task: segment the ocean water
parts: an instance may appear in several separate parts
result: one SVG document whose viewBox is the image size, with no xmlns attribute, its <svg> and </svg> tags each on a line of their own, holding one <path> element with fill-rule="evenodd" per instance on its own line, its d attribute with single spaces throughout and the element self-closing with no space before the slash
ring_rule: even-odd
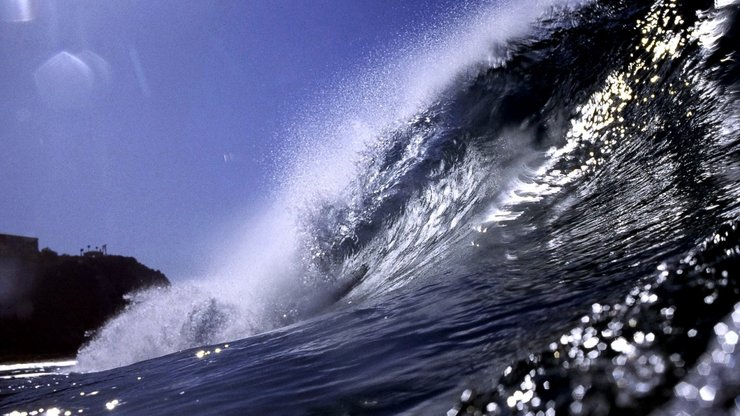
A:
<svg viewBox="0 0 740 416">
<path fill-rule="evenodd" d="M 338 112 L 340 141 L 295 158 L 273 208 L 252 226 L 240 255 L 220 277 L 132 295 L 132 304 L 100 330 L 72 362 L 0 367 L 0 414 L 225 414 L 335 415 L 528 414 L 533 415 L 740 414 L 740 385 L 736 349 L 740 327 L 740 124 L 738 46 L 740 6 L 736 2 L 661 0 L 652 2 L 607 0 L 588 2 L 532 2 L 480 14 L 451 32 L 450 40 L 421 48 L 428 62 L 446 62 L 432 71 L 420 69 L 387 89 L 407 92 L 405 99 L 382 93 L 368 102 L 384 106 L 374 121 L 358 122 L 350 109 Z"/>
</svg>

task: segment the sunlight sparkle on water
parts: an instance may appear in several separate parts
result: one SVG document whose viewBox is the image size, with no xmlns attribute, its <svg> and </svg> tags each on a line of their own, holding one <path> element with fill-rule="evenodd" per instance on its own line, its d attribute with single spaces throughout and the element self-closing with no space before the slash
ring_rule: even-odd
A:
<svg viewBox="0 0 740 416">
<path fill-rule="evenodd" d="M 221 347 L 217 347 L 212 350 L 200 350 L 195 353 L 195 356 L 199 359 L 201 359 L 213 353 L 214 354 L 218 354 L 222 352 L 225 349 L 229 348 L 229 344 L 224 344 L 222 348 Z"/>
<path fill-rule="evenodd" d="M 115 399 L 111 401 L 110 401 L 105 404 L 106 409 L 109 410 L 114 410 L 119 404 L 119 400 Z"/>
<path fill-rule="evenodd" d="M 10 416 L 70 416 L 74 413 L 70 410 L 66 410 L 55 407 L 47 409 L 42 408 L 29 411 L 23 411 L 15 410 L 9 413 L 3 415 Z M 84 411 L 81 409 L 76 413 L 81 413 Z"/>
</svg>

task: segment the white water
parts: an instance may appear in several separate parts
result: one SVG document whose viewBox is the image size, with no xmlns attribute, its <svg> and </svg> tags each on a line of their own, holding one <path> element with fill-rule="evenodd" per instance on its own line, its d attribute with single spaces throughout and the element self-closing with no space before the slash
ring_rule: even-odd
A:
<svg viewBox="0 0 740 416">
<path fill-rule="evenodd" d="M 300 229 L 298 225 L 301 210 L 317 201 L 339 199 L 354 176 L 359 151 L 374 144 L 382 131 L 392 128 L 439 98 L 444 89 L 468 79 L 481 68 L 499 65 L 504 61 L 492 53 L 492 45 L 526 33 L 532 21 L 554 5 L 576 4 L 569 0 L 533 0 L 484 6 L 419 31 L 391 46 L 392 53 L 371 59 L 369 68 L 341 81 L 335 91 L 316 95 L 316 102 L 293 120 L 283 134 L 277 181 L 279 185 L 272 202 L 256 215 L 245 215 L 249 220 L 235 220 L 237 232 L 231 236 L 225 236 L 214 250 L 214 273 L 196 282 L 175 283 L 172 288 L 155 290 L 135 295 L 133 304 L 122 314 L 108 322 L 95 338 L 79 351 L 76 371 L 90 372 L 113 368 L 193 347 L 243 338 L 270 327 L 263 319 L 270 302 L 270 291 L 301 278 Z M 425 238 L 433 238 L 441 224 L 420 223 L 412 218 L 406 224 Z M 386 262 L 389 269 L 403 263 L 404 259 L 389 257 Z M 433 205 L 439 199 L 432 195 L 420 206 Z M 403 245 L 403 241 L 394 237 L 397 244 Z"/>
</svg>

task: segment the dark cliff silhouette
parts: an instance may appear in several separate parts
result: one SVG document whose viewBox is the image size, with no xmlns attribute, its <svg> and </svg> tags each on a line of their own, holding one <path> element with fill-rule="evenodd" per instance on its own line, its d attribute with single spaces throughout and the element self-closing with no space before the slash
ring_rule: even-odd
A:
<svg viewBox="0 0 740 416">
<path fill-rule="evenodd" d="M 98 252 L 88 252 L 81 256 L 60 255 L 48 249 L 44 249 L 32 258 L 28 258 L 0 272 L 6 275 L 0 281 L 5 296 L 0 296 L 0 362 L 49 358 L 73 357 L 77 351 L 103 323 L 125 308 L 128 302 L 123 296 L 128 293 L 154 286 L 168 286 L 169 282 L 165 275 L 158 271 L 150 269 L 131 257 L 108 255 Z"/>
</svg>

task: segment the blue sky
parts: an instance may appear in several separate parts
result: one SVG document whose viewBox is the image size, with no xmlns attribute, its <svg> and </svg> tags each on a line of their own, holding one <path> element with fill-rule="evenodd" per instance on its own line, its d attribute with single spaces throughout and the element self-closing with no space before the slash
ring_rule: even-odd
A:
<svg viewBox="0 0 740 416">
<path fill-rule="evenodd" d="M 330 89 L 336 81 L 363 68 L 369 56 L 394 46 L 406 34 L 437 20 L 458 3 L 452 0 L 235 0 L 229 1 L 133 0 L 6 0 L 0 8 L 0 94 L 0 232 L 40 237 L 40 246 L 72 254 L 87 245 L 107 244 L 111 252 L 132 256 L 174 278 L 192 277 L 204 272 L 216 232 L 263 201 L 272 189 L 275 151 L 280 148 L 281 132 L 297 110 L 308 107 L 317 91 Z"/>
</svg>

